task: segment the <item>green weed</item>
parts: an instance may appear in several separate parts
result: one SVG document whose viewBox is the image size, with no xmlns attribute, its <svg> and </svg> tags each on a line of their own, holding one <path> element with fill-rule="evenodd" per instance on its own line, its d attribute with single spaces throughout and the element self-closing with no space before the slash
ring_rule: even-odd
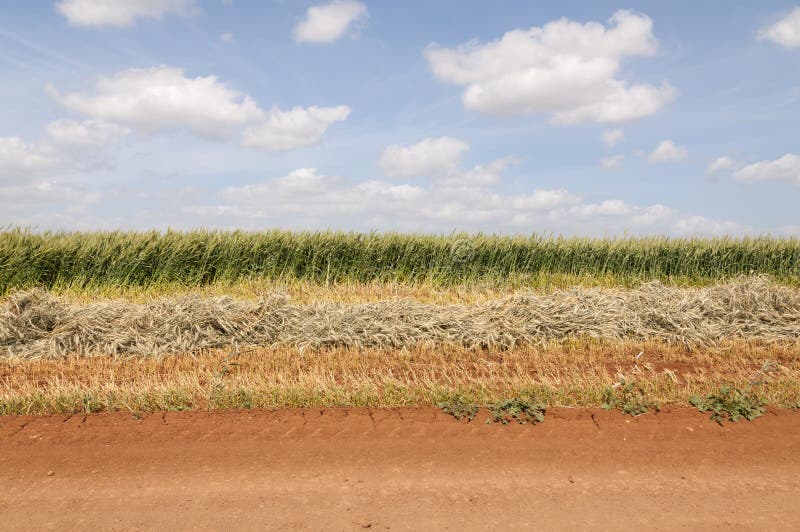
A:
<svg viewBox="0 0 800 532">
<path fill-rule="evenodd" d="M 494 422 L 504 424 L 515 421 L 521 424 L 529 423 L 534 424 L 544 421 L 545 407 L 528 400 L 519 398 L 512 398 L 490 403 L 486 407 L 490 413 L 486 421 L 488 423 Z M 479 411 L 479 406 L 466 400 L 462 395 L 456 394 L 452 399 L 437 404 L 445 413 L 451 415 L 458 420 L 472 421 Z"/>
<path fill-rule="evenodd" d="M 645 392 L 634 381 L 622 382 L 618 387 L 609 387 L 604 390 L 603 397 L 602 408 L 609 409 L 619 409 L 625 414 L 633 416 L 637 416 L 645 413 L 651 409 L 656 407 L 646 396 Z"/>
<path fill-rule="evenodd" d="M 508 399 L 489 404 L 488 408 L 490 415 L 489 421 L 498 422 L 503 424 L 507 424 L 511 421 L 515 421 L 521 424 L 529 423 L 534 424 L 544 422 L 545 408 L 528 400 L 516 398 L 514 399 Z"/>
<path fill-rule="evenodd" d="M 460 394 L 456 394 L 449 400 L 438 403 L 437 405 L 443 412 L 452 416 L 458 420 L 472 421 L 478 412 L 479 407 L 469 402 Z"/>
<path fill-rule="evenodd" d="M 705 397 L 693 396 L 689 399 L 690 404 L 702 412 L 711 412 L 711 419 L 722 425 L 726 418 L 732 422 L 736 422 L 740 419 L 752 420 L 764 414 L 765 400 L 748 390 L 741 390 L 728 385 L 722 385 L 718 392 Z"/>
</svg>

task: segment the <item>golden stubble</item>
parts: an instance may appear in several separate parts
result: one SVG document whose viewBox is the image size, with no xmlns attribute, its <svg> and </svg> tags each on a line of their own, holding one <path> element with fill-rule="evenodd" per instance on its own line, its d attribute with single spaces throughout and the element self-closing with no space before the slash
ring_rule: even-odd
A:
<svg viewBox="0 0 800 532">
<path fill-rule="evenodd" d="M 74 412 L 104 410 L 150 410 L 320 406 L 432 406 L 457 394 L 470 401 L 483 403 L 509 397 L 532 396 L 549 406 L 598 406 L 604 390 L 617 384 L 634 381 L 655 404 L 685 404 L 691 396 L 707 394 L 723 383 L 754 389 L 772 405 L 800 405 L 800 343 L 769 344 L 735 341 L 713 348 L 692 349 L 655 342 L 574 342 L 500 350 L 449 348 L 417 348 L 400 350 L 328 349 L 302 352 L 291 348 L 257 348 L 245 350 L 208 350 L 190 354 L 135 358 L 69 356 L 65 358 L 32 360 L 11 359 L 0 362 L 0 412 L 8 414 Z"/>
</svg>

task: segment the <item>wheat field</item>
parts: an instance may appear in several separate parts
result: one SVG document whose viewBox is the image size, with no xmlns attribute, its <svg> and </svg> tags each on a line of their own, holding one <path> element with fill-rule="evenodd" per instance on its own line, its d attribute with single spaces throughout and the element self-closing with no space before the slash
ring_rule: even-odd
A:
<svg viewBox="0 0 800 532">
<path fill-rule="evenodd" d="M 19 288 L 154 287 L 198 287 L 222 283 L 307 280 L 316 284 L 389 282 L 441 286 L 488 284 L 497 287 L 512 285 L 535 288 L 548 284 L 549 277 L 593 278 L 606 285 L 630 286 L 655 280 L 698 285 L 711 284 L 733 276 L 765 274 L 780 282 L 795 283 L 800 279 L 800 240 L 793 238 L 697 238 L 675 239 L 663 237 L 590 239 L 535 236 L 518 237 L 475 234 L 432 235 L 387 233 L 204 231 L 58 233 L 13 229 L 0 232 L 0 295 Z"/>
</svg>

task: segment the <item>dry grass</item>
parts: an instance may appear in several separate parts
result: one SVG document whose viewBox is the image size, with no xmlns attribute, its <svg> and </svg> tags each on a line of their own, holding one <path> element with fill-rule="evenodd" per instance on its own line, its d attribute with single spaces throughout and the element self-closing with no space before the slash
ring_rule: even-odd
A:
<svg viewBox="0 0 800 532">
<path fill-rule="evenodd" d="M 34 360 L 10 359 L 0 360 L 0 414 L 71 413 L 104 410 L 156 410 L 318 406 L 394 406 L 434 405 L 456 395 L 473 403 L 486 403 L 509 397 L 531 397 L 548 406 L 595 406 L 601 403 L 604 390 L 618 382 L 635 382 L 654 403 L 686 404 L 692 395 L 706 396 L 723 384 L 752 388 L 772 405 L 800 405 L 800 343 L 773 345 L 742 341 L 724 342 L 719 347 L 696 350 L 655 342 L 606 343 L 573 341 L 538 347 L 522 347 L 504 351 L 456 348 L 444 349 L 417 348 L 404 350 L 336 349 L 304 355 L 292 348 L 260 348 L 237 354 L 217 349 L 192 355 L 120 359 L 108 356 Z"/>
<path fill-rule="evenodd" d="M 324 302 L 348 304 L 375 302 L 393 299 L 407 299 L 429 304 L 474 304 L 505 297 L 518 291 L 525 285 L 516 281 L 499 285 L 494 283 L 482 282 L 464 286 L 441 287 L 428 283 L 371 282 L 367 283 L 343 282 L 321 284 L 306 280 L 276 280 L 252 279 L 247 281 L 222 282 L 196 287 L 188 287 L 180 285 L 165 285 L 142 287 L 89 287 L 52 289 L 50 293 L 72 303 L 86 303 L 106 299 L 120 299 L 133 303 L 150 303 L 164 299 L 175 299 L 187 296 L 207 298 L 227 296 L 238 300 L 255 301 L 277 293 L 284 294 L 295 304 L 309 304 L 315 302 Z M 535 283 L 536 290 L 544 293 L 572 286 L 599 287 L 605 286 L 601 280 L 568 276 L 563 276 Z"/>
<path fill-rule="evenodd" d="M 361 303 L 376 302 L 391 299 L 410 299 L 421 303 L 440 304 L 470 304 L 481 303 L 509 296 L 519 292 L 534 292 L 546 294 L 562 289 L 579 287 L 586 288 L 632 288 L 640 286 L 641 282 L 624 285 L 616 277 L 610 276 L 563 274 L 539 274 L 535 275 L 510 275 L 500 280 L 481 280 L 449 286 L 443 286 L 424 281 L 418 282 L 379 281 L 363 282 L 344 281 L 321 283 L 305 279 L 268 279 L 258 278 L 223 281 L 193 287 L 180 284 L 163 284 L 142 286 L 111 285 L 54 287 L 48 292 L 72 303 L 87 303 L 103 299 L 122 299 L 134 303 L 148 303 L 166 298 L 177 298 L 185 296 L 214 297 L 228 296 L 236 299 L 253 301 L 277 293 L 285 294 L 293 303 L 304 304 L 315 302 L 348 303 Z M 699 286 L 689 278 L 672 277 L 666 282 L 668 286 L 689 288 Z M 8 296 L 0 297 L 0 301 L 8 300 Z"/>
<path fill-rule="evenodd" d="M 400 299 L 370 303 L 293 303 L 284 295 L 274 295 L 253 301 L 191 295 L 138 304 L 123 300 L 74 303 L 40 290 L 12 294 L 0 316 L 0 348 L 6 357 L 35 358 L 101 354 L 123 356 L 150 356 L 236 346 L 296 347 L 302 351 L 335 348 L 384 349 L 451 347 L 505 349 L 577 338 L 622 342 L 655 340 L 688 346 L 713 346 L 730 339 L 740 338 L 771 342 L 795 342 L 800 336 L 800 290 L 772 283 L 767 277 L 750 277 L 704 288 L 676 288 L 653 282 L 634 289 L 573 288 L 544 294 L 525 293 L 471 305 L 458 304 L 436 305 Z"/>
</svg>

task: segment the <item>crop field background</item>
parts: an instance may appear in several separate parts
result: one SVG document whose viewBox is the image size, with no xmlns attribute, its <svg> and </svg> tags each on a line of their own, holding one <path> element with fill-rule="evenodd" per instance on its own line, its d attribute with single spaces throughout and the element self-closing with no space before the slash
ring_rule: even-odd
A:
<svg viewBox="0 0 800 532">
<path fill-rule="evenodd" d="M 300 406 L 427 406 L 456 403 L 483 404 L 510 398 L 557 406 L 611 406 L 638 413 L 663 404 L 684 404 L 726 385 L 774 406 L 800 407 L 800 239 L 682 239 L 654 238 L 577 239 L 453 234 L 449 235 L 260 232 L 39 233 L 13 228 L 0 235 L 0 413 L 27 413 Z"/>
<path fill-rule="evenodd" d="M 449 286 L 479 283 L 510 286 L 537 286 L 557 280 L 595 279 L 589 282 L 617 286 L 657 280 L 702 286 L 737 275 L 766 274 L 780 282 L 797 284 L 800 279 L 800 239 L 728 238 L 711 239 L 627 238 L 591 239 L 587 238 L 515 237 L 457 234 L 446 236 L 406 234 L 266 231 L 261 233 L 196 231 L 188 232 L 36 233 L 17 228 L 0 233 L 0 294 L 22 288 L 50 288 L 183 286 L 188 287 L 259 280 L 301 280 L 324 284 L 389 282 Z"/>
</svg>

